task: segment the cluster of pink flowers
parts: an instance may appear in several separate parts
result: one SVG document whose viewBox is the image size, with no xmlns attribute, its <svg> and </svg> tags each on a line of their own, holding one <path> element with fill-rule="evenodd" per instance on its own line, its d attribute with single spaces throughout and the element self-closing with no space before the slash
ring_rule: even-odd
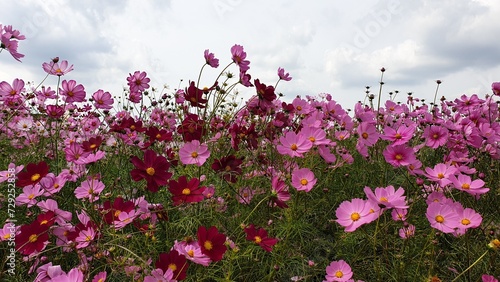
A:
<svg viewBox="0 0 500 282">
<path fill-rule="evenodd" d="M 17 51 L 19 41 L 27 38 L 19 33 L 20 31 L 13 29 L 11 25 L 7 25 L 3 26 L 0 23 L 0 51 L 4 49 L 8 51 L 12 56 L 12 57 L 18 61 L 25 56 Z"/>
<path fill-rule="evenodd" d="M 472 166 L 480 154 L 495 160 L 500 159 L 500 128 L 498 109 L 493 97 L 500 94 L 500 82 L 492 85 L 494 95 L 481 100 L 477 95 L 464 95 L 452 101 L 443 101 L 440 107 L 416 106 L 413 99 L 404 104 L 387 101 L 379 110 L 357 102 L 353 117 L 327 94 L 316 97 L 295 97 L 291 103 L 281 101 L 275 91 L 277 86 L 266 85 L 258 79 L 251 80 L 248 57 L 241 44 L 231 47 L 231 61 L 238 69 L 238 84 L 255 88 L 255 95 L 230 116 L 219 116 L 216 106 L 233 86 L 217 81 L 205 88 L 192 81 L 171 96 L 173 107 L 157 106 L 168 99 L 166 94 L 136 115 L 127 111 L 113 112 L 114 100 L 110 93 L 100 89 L 89 96 L 84 86 L 66 77 L 74 68 L 67 61 L 56 58 L 42 64 L 44 72 L 61 80 L 60 86 L 26 90 L 24 81 L 0 82 L 0 106 L 4 112 L 17 112 L 0 129 L 13 147 L 21 150 L 47 139 L 51 140 L 42 161 L 8 167 L 16 173 L 19 192 L 15 200 L 16 206 L 27 213 L 15 232 L 16 249 L 26 261 L 34 262 L 29 274 L 36 274 L 36 281 L 105 281 L 109 273 L 92 270 L 96 255 L 116 258 L 103 243 L 117 234 L 139 234 L 154 242 L 157 234 L 163 235 L 169 211 L 209 210 L 214 214 L 224 214 L 233 202 L 243 209 L 251 205 L 251 214 L 241 224 L 242 230 L 227 232 L 226 221 L 218 221 L 219 227 L 200 224 L 197 230 L 182 230 L 184 239 L 174 238 L 166 252 L 151 254 L 146 260 L 155 266 L 150 268 L 128 260 L 120 266 L 131 279 L 147 281 L 178 281 L 186 279 L 190 263 L 208 267 L 224 259 L 227 250 L 252 246 L 264 255 L 274 251 L 284 238 L 274 237 L 273 220 L 281 220 L 281 216 L 247 222 L 260 205 L 277 214 L 293 205 L 291 198 L 336 190 L 333 183 L 324 180 L 325 175 L 360 158 L 371 161 L 378 157 L 385 168 L 403 173 L 415 181 L 415 191 L 389 183 L 382 187 L 363 187 L 364 195 L 342 201 L 335 210 L 336 222 L 348 233 L 377 220 L 387 211 L 399 229 L 399 236 L 409 241 L 421 228 L 433 228 L 443 233 L 460 236 L 482 224 L 483 216 L 468 205 L 479 201 L 489 190 L 486 179 Z M 136 71 L 127 77 L 129 103 L 142 103 L 151 81 L 146 72 Z M 343 260 L 334 260 L 326 268 L 325 281 L 354 281 L 351 266 Z M 66 272 L 43 255 L 54 247 L 66 253 L 77 253 L 79 265 Z M 0 27 L 3 47 L 17 59 L 23 56 L 17 53 L 17 41 L 25 38 L 8 26 Z M 411 212 L 414 201 L 425 199 L 427 226 L 415 226 Z M 127 183 L 100 167 L 116 160 L 113 156 L 126 153 L 126 160 L 115 164 L 131 182 Z M 434 164 L 422 157 L 423 152 L 442 150 L 443 159 Z M 204 66 L 219 67 L 219 60 L 207 49 L 204 53 Z M 277 70 L 278 82 L 293 79 L 281 68 Z M 2 241 L 9 240 L 10 233 L 7 223 L 0 231 Z M 10 172 L 4 171 L 0 173 L 0 182 L 7 181 Z M 458 202 L 454 196 L 462 194 L 471 202 Z M 79 203 L 74 210 L 69 210 L 66 200 Z M 318 162 L 324 162 L 325 172 L 317 169 Z M 493 280 L 483 275 L 483 281 Z"/>
</svg>

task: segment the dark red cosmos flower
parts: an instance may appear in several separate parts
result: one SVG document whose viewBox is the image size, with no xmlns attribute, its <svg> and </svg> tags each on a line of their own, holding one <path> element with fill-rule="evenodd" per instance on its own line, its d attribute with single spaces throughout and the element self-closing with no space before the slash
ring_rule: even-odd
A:
<svg viewBox="0 0 500 282">
<path fill-rule="evenodd" d="M 161 186 L 166 185 L 168 181 L 172 175 L 172 173 L 168 172 L 170 165 L 166 158 L 160 155 L 157 155 L 154 151 L 150 150 L 146 150 L 144 153 L 144 161 L 140 160 L 137 156 L 132 156 L 130 160 L 135 167 L 137 167 L 130 172 L 131 176 L 134 181 L 139 181 L 145 179 L 147 183 L 147 189 L 152 192 L 157 192 L 160 185 Z"/>
<path fill-rule="evenodd" d="M 194 81 L 192 81 L 189 86 L 190 87 L 186 88 L 185 95 L 185 99 L 189 102 L 191 106 L 201 108 L 205 108 L 205 104 L 209 101 L 203 98 L 204 92 L 204 91 L 196 87 Z"/>
<path fill-rule="evenodd" d="M 189 142 L 193 140 L 200 140 L 205 131 L 204 128 L 204 121 L 200 119 L 199 119 L 198 115 L 194 114 L 188 114 L 184 120 L 183 120 L 181 125 L 178 126 L 177 131 L 178 133 L 182 135 L 184 143 L 185 142 Z"/>
<path fill-rule="evenodd" d="M 104 219 L 107 224 L 111 224 L 116 220 L 118 220 L 118 217 L 121 212 L 125 212 L 127 213 L 131 211 L 135 208 L 135 204 L 131 201 L 126 201 L 121 197 L 117 197 L 114 201 L 112 206 L 110 201 L 109 200 L 103 203 L 103 207 L 99 209 L 101 213 L 104 217 Z"/>
<path fill-rule="evenodd" d="M 15 240 L 16 248 L 18 252 L 24 255 L 28 255 L 38 252 L 42 251 L 45 247 L 46 243 L 49 239 L 48 230 L 48 225 L 41 225 L 39 221 L 35 221 L 28 225 L 24 225 L 20 227 L 20 234 L 16 234 Z"/>
<path fill-rule="evenodd" d="M 207 231 L 207 228 L 203 226 L 198 227 L 197 235 L 198 241 L 201 248 L 202 253 L 206 255 L 213 261 L 218 261 L 222 260 L 224 254 L 227 250 L 225 243 L 226 239 L 226 235 L 219 233 L 217 228 L 215 226 L 211 226 Z"/>
<path fill-rule="evenodd" d="M 88 139 L 90 140 L 84 141 L 82 142 L 82 146 L 85 152 L 94 152 L 98 150 L 103 141 L 102 137 L 98 136 L 96 137 L 92 137 Z"/>
<path fill-rule="evenodd" d="M 222 174 L 221 176 L 227 181 L 233 183 L 237 182 L 237 176 L 241 174 L 242 170 L 240 166 L 243 161 L 243 157 L 237 159 L 234 155 L 230 155 L 230 156 L 219 159 L 214 160 L 213 164 L 211 166 L 213 170 Z"/>
<path fill-rule="evenodd" d="M 256 131 L 255 130 L 255 123 L 252 123 L 249 128 L 244 127 L 246 126 L 241 126 L 235 123 L 232 127 L 229 128 L 229 132 L 231 135 L 231 142 L 233 149 L 238 150 L 239 150 L 239 144 L 241 141 L 245 141 L 249 148 L 253 149 L 257 149 L 258 147 L 258 139 L 257 141 L 258 136 Z"/>
<path fill-rule="evenodd" d="M 130 118 L 123 119 L 118 126 L 116 124 L 111 127 L 111 130 L 116 132 L 120 132 L 125 131 L 123 130 L 127 128 L 131 131 L 143 132 L 146 130 L 143 126 L 141 120 L 135 121 L 136 120 L 132 117 L 128 117 Z"/>
<path fill-rule="evenodd" d="M 28 164 L 25 171 L 21 171 L 17 176 L 18 178 L 16 184 L 19 187 L 25 187 L 25 186 L 37 184 L 40 180 L 48 174 L 49 168 L 49 167 L 46 162 L 42 161 L 37 164 L 33 163 Z"/>
<path fill-rule="evenodd" d="M 259 100 L 263 100 L 267 102 L 271 102 L 277 98 L 274 87 L 272 86 L 267 86 L 259 81 L 259 79 L 255 79 L 254 81 L 257 93 Z"/>
<path fill-rule="evenodd" d="M 273 246 L 279 241 L 275 238 L 272 238 L 268 237 L 267 231 L 265 229 L 261 228 L 256 229 L 254 225 L 252 224 L 250 225 L 244 229 L 244 231 L 247 235 L 246 239 L 254 242 L 260 246 L 263 249 L 268 252 L 271 252 Z"/>
<path fill-rule="evenodd" d="M 189 265 L 185 256 L 179 254 L 176 250 L 172 249 L 169 253 L 161 253 L 158 259 L 155 263 L 155 268 L 160 268 L 165 272 L 170 268 L 173 272 L 173 278 L 178 281 L 186 279 L 186 273 Z"/>
<path fill-rule="evenodd" d="M 172 140 L 172 132 L 168 132 L 167 130 L 163 129 L 161 129 L 161 130 L 154 126 L 150 126 L 152 127 L 148 127 L 145 133 L 149 138 L 149 141 L 144 145 L 144 149 L 148 148 L 150 146 L 155 142 L 158 141 L 160 142 L 167 141 L 167 142 Z"/>
<path fill-rule="evenodd" d="M 172 194 L 173 205 L 175 206 L 184 203 L 188 203 L 199 202 L 204 199 L 204 195 L 202 194 L 206 188 L 205 186 L 199 187 L 200 182 L 198 178 L 193 178 L 188 182 L 186 176 L 180 176 L 178 181 L 172 180 L 169 181 L 169 187 L 168 189 Z"/>
<path fill-rule="evenodd" d="M 47 211 L 46 213 L 42 213 L 37 216 L 36 222 L 38 222 L 38 224 L 42 226 L 42 225 L 47 227 L 47 228 L 51 227 L 54 223 L 56 218 L 55 213 L 52 211 Z"/>
</svg>

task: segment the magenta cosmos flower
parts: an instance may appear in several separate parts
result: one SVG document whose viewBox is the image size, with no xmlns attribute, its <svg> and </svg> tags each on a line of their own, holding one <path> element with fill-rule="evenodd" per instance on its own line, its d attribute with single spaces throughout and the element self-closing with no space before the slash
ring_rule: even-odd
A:
<svg viewBox="0 0 500 282">
<path fill-rule="evenodd" d="M 326 267 L 326 274 L 325 279 L 326 282 L 339 281 L 347 281 L 352 278 L 353 273 L 349 264 L 347 264 L 344 260 L 341 260 L 337 261 L 332 261 L 329 266 Z"/>
<path fill-rule="evenodd" d="M 45 72 L 51 75 L 62 76 L 68 73 L 73 70 L 73 65 L 69 65 L 69 64 L 66 60 L 62 60 L 60 64 L 54 61 L 58 61 L 58 58 L 56 58 L 49 62 L 50 63 L 44 62 L 42 66 Z"/>
<path fill-rule="evenodd" d="M 207 48 L 204 52 L 204 56 L 206 63 L 207 64 L 211 66 L 213 68 L 217 68 L 219 65 L 219 59 L 215 58 L 215 56 L 212 52 L 211 54 Z"/>
<path fill-rule="evenodd" d="M 434 166 L 434 168 L 430 168 L 430 167 L 425 168 L 426 175 L 429 180 L 432 181 L 438 182 L 438 184 L 442 187 L 444 187 L 452 182 L 449 180 L 450 176 L 454 175 L 456 173 L 457 169 L 453 166 L 447 165 L 449 164 L 439 163 Z"/>
<path fill-rule="evenodd" d="M 129 76 L 127 79 L 130 90 L 131 93 L 140 92 L 145 90 L 149 88 L 149 85 L 150 79 L 146 77 L 147 73 L 145 72 L 135 71 L 134 74 L 129 74 Z"/>
<path fill-rule="evenodd" d="M 340 204 L 336 211 L 337 222 L 342 226 L 345 227 L 345 232 L 352 232 L 356 230 L 360 226 L 366 223 L 371 211 L 369 205 L 366 205 L 366 201 L 355 197 L 352 201 L 345 201 Z"/>
<path fill-rule="evenodd" d="M 184 146 L 179 150 L 179 158 L 183 164 L 195 164 L 199 166 L 203 165 L 210 155 L 210 151 L 208 150 L 208 146 L 204 144 L 200 144 L 199 140 L 193 140 L 189 142 L 186 142 Z"/>
<path fill-rule="evenodd" d="M 99 89 L 99 90 L 95 92 L 92 96 L 94 103 L 95 108 L 98 109 L 111 109 L 113 106 L 114 101 L 110 93 L 108 92 L 104 92 L 103 90 Z"/>
<path fill-rule="evenodd" d="M 430 147 L 434 149 L 439 147 L 447 143 L 448 141 L 448 136 L 449 134 L 447 129 L 441 126 L 433 125 L 432 126 L 426 127 L 422 136 L 426 139 L 426 146 Z"/>
<path fill-rule="evenodd" d="M 460 216 L 456 212 L 452 205 L 438 203 L 434 202 L 428 205 L 426 216 L 430 223 L 432 227 L 439 230 L 444 233 L 452 233 L 456 230 L 454 229 L 459 227 Z"/>
<path fill-rule="evenodd" d="M 289 76 L 289 73 L 285 73 L 285 71 L 282 67 L 278 68 L 278 73 L 277 71 L 280 80 L 289 81 L 293 78 Z"/>
<path fill-rule="evenodd" d="M 308 138 L 301 134 L 296 134 L 295 132 L 289 131 L 285 135 L 280 137 L 281 144 L 278 144 L 277 147 L 278 152 L 283 155 L 288 155 L 292 157 L 303 157 L 303 153 L 307 153 L 312 147 L 312 142 Z"/>
<path fill-rule="evenodd" d="M 8 82 L 2 81 L 0 84 L 0 101 L 5 100 L 9 98 L 15 98 L 19 97 L 21 93 L 24 89 L 25 84 L 23 80 L 21 79 L 17 79 L 17 78 L 13 80 L 12 87 Z"/>
<path fill-rule="evenodd" d="M 406 197 L 402 195 L 406 191 L 401 187 L 396 190 L 393 186 L 388 186 L 384 188 L 376 187 L 374 193 L 369 187 L 365 187 L 364 191 L 368 199 L 378 204 L 381 208 L 385 208 L 389 209 L 392 208 L 405 209 L 409 207 L 406 204 Z"/>
<path fill-rule="evenodd" d="M 314 175 L 314 174 L 310 169 L 306 168 L 301 168 L 303 169 L 298 169 L 293 171 L 292 174 L 292 178 L 291 182 L 293 187 L 295 187 L 298 191 L 302 191 L 309 192 L 313 187 L 316 184 L 317 180 Z"/>
<path fill-rule="evenodd" d="M 397 128 L 398 129 L 392 129 L 394 128 L 388 126 L 384 128 L 384 133 L 381 137 L 381 139 L 386 140 L 393 142 L 392 145 L 398 145 L 405 144 L 412 138 L 416 128 L 415 126 L 410 126 L 402 125 Z"/>
<path fill-rule="evenodd" d="M 85 97 L 86 93 L 83 85 L 79 84 L 77 85 L 75 80 L 72 80 L 68 81 L 64 80 L 63 82 L 62 80 L 62 89 L 60 89 L 60 93 L 65 97 L 65 103 L 83 102 L 85 101 Z"/>
<path fill-rule="evenodd" d="M 369 122 L 361 122 L 357 128 L 357 132 L 359 136 L 358 142 L 362 144 L 367 146 L 371 146 L 375 144 L 378 140 L 379 138 L 379 133 L 378 133 L 374 124 Z"/>
<path fill-rule="evenodd" d="M 496 82 L 492 83 L 491 87 L 492 87 L 493 94 L 499 96 L 500 96 L 500 82 Z"/>
<path fill-rule="evenodd" d="M 480 195 L 485 193 L 489 191 L 491 189 L 487 188 L 483 188 L 483 187 L 485 183 L 482 179 L 477 179 L 472 181 L 470 176 L 468 175 L 460 174 L 457 176 L 453 175 L 449 176 L 449 179 L 455 188 L 459 190 L 464 191 L 474 196 Z"/>
<path fill-rule="evenodd" d="M 244 73 L 250 68 L 249 66 L 250 62 L 247 60 L 245 60 L 247 55 L 244 51 L 243 46 L 235 44 L 231 49 L 232 59 L 234 63 L 239 66 L 240 70 L 240 73 Z"/>
<path fill-rule="evenodd" d="M 404 166 L 408 166 L 416 161 L 416 157 L 412 148 L 405 145 L 396 145 L 392 146 L 389 144 L 383 152 L 386 162 L 390 164 L 395 167 Z"/>
</svg>

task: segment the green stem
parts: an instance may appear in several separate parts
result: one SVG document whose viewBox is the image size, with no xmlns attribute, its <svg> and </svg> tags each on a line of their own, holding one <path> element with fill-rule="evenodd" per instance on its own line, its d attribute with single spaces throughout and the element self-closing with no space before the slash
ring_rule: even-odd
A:
<svg viewBox="0 0 500 282">
<path fill-rule="evenodd" d="M 461 277 L 461 276 L 467 272 L 474 266 L 483 258 L 485 257 L 488 252 L 488 250 L 484 252 L 475 262 L 462 272 L 454 279 L 450 282 L 458 281 L 456 280 Z"/>
</svg>

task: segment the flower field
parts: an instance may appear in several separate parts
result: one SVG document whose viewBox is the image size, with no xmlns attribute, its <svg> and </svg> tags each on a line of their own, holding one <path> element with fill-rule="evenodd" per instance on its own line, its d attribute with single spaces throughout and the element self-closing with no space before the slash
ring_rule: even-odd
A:
<svg viewBox="0 0 500 282">
<path fill-rule="evenodd" d="M 454 99 L 441 98 L 427 104 L 410 94 L 405 102 L 397 102 L 383 91 L 385 69 L 381 69 L 380 90 L 354 105 L 339 105 L 330 94 L 296 97 L 287 102 L 278 85 L 291 80 L 291 75 L 279 67 L 275 82 L 265 82 L 250 76 L 250 64 L 243 46 L 235 44 L 228 52 L 226 66 L 219 66 L 219 59 L 207 49 L 200 58 L 201 70 L 186 84 L 174 90 L 154 88 L 146 71 L 132 71 L 123 81 L 128 85 L 124 93 L 112 94 L 103 89 L 88 89 L 70 77 L 78 68 L 62 58 L 41 62 L 39 85 L 29 85 L 21 78 L 0 82 L 0 242 L 1 281 L 145 281 L 498 281 L 500 274 L 500 119 L 499 114 L 500 82 L 493 82 L 490 94 L 460 94 Z M 0 26 L 2 60 L 24 58 L 16 49 L 25 36 L 10 26 Z M 254 96 L 242 103 L 236 103 L 240 88 L 253 89 Z M 217 78 L 209 86 L 199 85 L 200 78 L 207 72 L 217 72 Z"/>
</svg>

